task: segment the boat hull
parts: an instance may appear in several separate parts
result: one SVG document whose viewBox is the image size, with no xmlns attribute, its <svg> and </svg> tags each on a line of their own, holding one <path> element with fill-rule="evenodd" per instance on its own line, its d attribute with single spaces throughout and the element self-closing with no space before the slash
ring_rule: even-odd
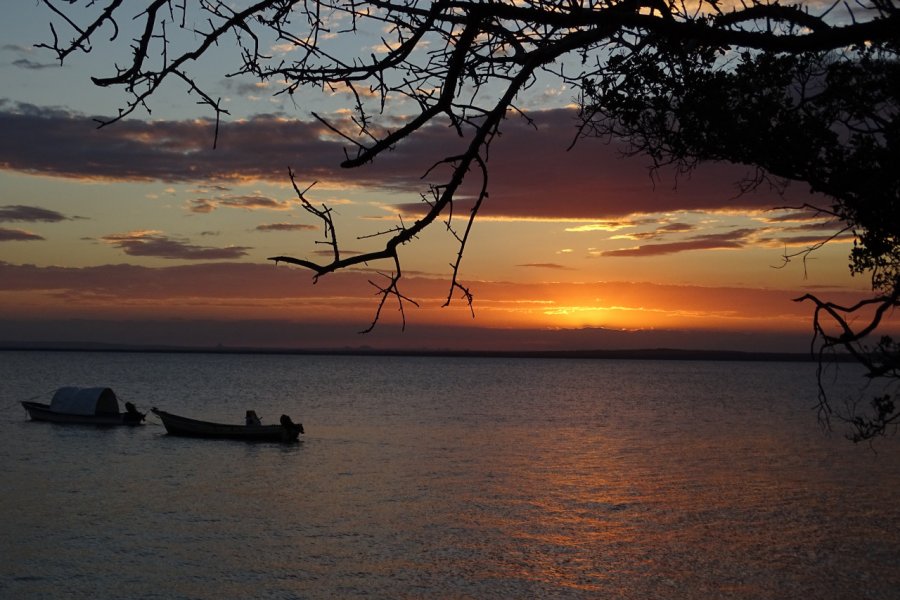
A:
<svg viewBox="0 0 900 600">
<path fill-rule="evenodd" d="M 136 426 L 142 423 L 144 415 L 140 413 L 116 413 L 85 415 L 62 413 L 51 410 L 49 405 L 45 404 L 27 401 L 21 402 L 32 420 L 64 424 L 107 426 Z"/>
<path fill-rule="evenodd" d="M 240 440 L 249 441 L 296 442 L 303 430 L 301 425 L 241 425 L 223 424 L 198 420 L 179 416 L 154 408 L 150 410 L 161 419 L 166 430 L 169 435 L 200 438 Z"/>
</svg>

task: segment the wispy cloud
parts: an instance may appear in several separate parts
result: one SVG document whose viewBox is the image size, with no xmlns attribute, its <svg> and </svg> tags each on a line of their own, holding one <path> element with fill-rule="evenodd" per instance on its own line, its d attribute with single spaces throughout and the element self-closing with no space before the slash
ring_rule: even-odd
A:
<svg viewBox="0 0 900 600">
<path fill-rule="evenodd" d="M 255 229 L 256 231 L 267 232 L 294 231 L 305 231 L 303 230 L 314 231 L 318 229 L 318 228 L 314 226 L 305 224 L 287 223 L 273 223 L 271 224 L 266 224 L 258 225 Z"/>
<path fill-rule="evenodd" d="M 30 70 L 39 70 L 49 68 L 60 68 L 60 65 L 53 63 L 41 63 L 23 58 L 13 60 L 11 64 L 19 68 Z"/>
<path fill-rule="evenodd" d="M 632 221 L 624 220 L 620 221 L 609 221 L 592 223 L 565 228 L 565 232 L 576 233 L 609 232 L 616 231 L 627 228 L 635 227 L 636 223 Z"/>
<path fill-rule="evenodd" d="M 807 210 L 793 210 L 779 214 L 773 215 L 765 215 L 758 220 L 768 223 L 800 222 L 821 221 L 824 219 L 833 220 L 833 217 L 812 209 Z"/>
<path fill-rule="evenodd" d="M 852 233 L 847 232 L 836 236 L 828 235 L 807 235 L 776 237 L 761 238 L 758 243 L 771 247 L 810 247 L 827 242 L 832 243 L 850 243 L 855 239 Z"/>
<path fill-rule="evenodd" d="M 662 226 L 657 229 L 655 233 L 658 234 L 682 233 L 694 230 L 696 226 L 691 224 L 679 222 L 674 222 Z"/>
<path fill-rule="evenodd" d="M 271 52 L 275 53 L 284 54 L 296 51 L 299 47 L 298 45 L 290 42 L 284 42 L 286 43 L 275 44 L 271 46 Z"/>
<path fill-rule="evenodd" d="M 683 241 L 667 243 L 640 245 L 636 247 L 616 250 L 601 251 L 600 256 L 611 257 L 641 257 L 665 255 L 688 251 L 699 250 L 726 249 L 738 249 L 746 246 L 753 235 L 758 231 L 754 229 L 740 229 L 724 233 L 698 235 Z"/>
<path fill-rule="evenodd" d="M 4 228 L 0 227 L 0 242 L 7 241 L 41 241 L 45 239 L 41 236 L 24 230 Z"/>
<path fill-rule="evenodd" d="M 295 206 L 295 202 L 278 200 L 261 194 L 250 194 L 248 195 L 227 195 L 211 198 L 198 198 L 190 200 L 189 211 L 196 213 L 209 213 L 221 207 L 249 210 L 273 210 L 278 211 L 289 210 Z"/>
<path fill-rule="evenodd" d="M 0 207 L 0 222 L 60 222 L 68 219 L 64 215 L 56 211 L 51 210 L 38 207 L 22 205 L 7 205 Z"/>
<path fill-rule="evenodd" d="M 310 253 L 314 255 L 332 258 L 334 254 L 333 250 L 320 249 L 314 251 Z M 340 252 L 342 256 L 350 256 L 362 254 L 362 251 L 341 248 Z"/>
<path fill-rule="evenodd" d="M 572 268 L 560 264 L 554 263 L 525 263 L 516 265 L 517 267 L 536 268 L 540 269 L 561 270 L 573 270 Z"/>
<path fill-rule="evenodd" d="M 157 231 L 135 231 L 126 233 L 106 235 L 101 240 L 121 250 L 131 256 L 155 257 L 169 259 L 196 260 L 220 260 L 235 259 L 247 255 L 247 251 L 253 248 L 238 246 L 232 246 L 221 248 L 194 245 L 184 240 L 173 239 Z"/>
<path fill-rule="evenodd" d="M 18 68 L 32 70 L 37 70 L 49 68 L 61 68 L 60 63 L 43 63 L 35 61 L 26 57 L 36 55 L 35 48 L 26 46 L 11 44 L 4 44 L 0 47 L 0 51 L 9 52 L 19 55 L 21 57 L 13 60 L 11 64 Z"/>
<path fill-rule="evenodd" d="M 220 83 L 224 88 L 241 96 L 250 96 L 254 97 L 272 87 L 270 82 L 262 82 L 258 81 L 254 82 L 239 81 L 232 79 L 223 79 Z"/>
<path fill-rule="evenodd" d="M 836 233 L 843 228 L 842 224 L 832 220 L 830 221 L 812 221 L 788 227 L 781 228 L 782 231 L 791 232 L 825 232 Z"/>
<path fill-rule="evenodd" d="M 614 236 L 610 239 L 643 240 L 657 240 L 673 234 L 681 234 L 696 230 L 698 226 L 690 224 L 677 222 L 661 226 L 651 231 L 626 233 Z"/>
</svg>

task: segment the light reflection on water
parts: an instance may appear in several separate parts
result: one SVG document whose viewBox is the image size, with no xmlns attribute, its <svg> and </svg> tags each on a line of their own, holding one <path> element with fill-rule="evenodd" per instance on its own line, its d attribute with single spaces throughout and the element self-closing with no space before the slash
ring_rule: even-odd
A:
<svg viewBox="0 0 900 600">
<path fill-rule="evenodd" d="M 339 597 L 432 598 L 897 598 L 900 594 L 900 470 L 895 439 L 880 441 L 877 453 L 821 432 L 813 414 L 814 370 L 809 364 L 505 360 L 136 354 L 0 353 L 0 457 L 6 477 L 0 496 L 0 596 L 194 598 L 335 598 Z M 306 426 L 305 442 L 291 446 L 200 441 L 166 437 L 158 424 L 136 429 L 69 428 L 28 422 L 17 402 L 60 385 L 107 384 L 143 408 L 155 405 L 177 413 L 237 422 L 249 407 L 271 423 L 284 411 Z"/>
</svg>

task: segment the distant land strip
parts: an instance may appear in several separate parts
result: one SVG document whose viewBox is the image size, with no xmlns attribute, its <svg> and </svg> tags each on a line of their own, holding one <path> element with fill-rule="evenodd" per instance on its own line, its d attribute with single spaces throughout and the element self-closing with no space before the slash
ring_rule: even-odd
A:
<svg viewBox="0 0 900 600">
<path fill-rule="evenodd" d="M 730 361 L 812 362 L 818 360 L 817 356 L 807 353 L 701 350 L 661 348 L 634 349 L 546 350 L 477 350 L 423 349 L 381 349 L 366 347 L 324 348 L 270 348 L 213 346 L 205 347 L 87 343 L 0 342 L 0 351 L 119 352 L 142 353 L 197 353 L 236 354 L 366 356 L 511 358 L 576 359 Z M 827 360 L 852 361 L 852 356 L 845 354 L 828 355 Z"/>
</svg>

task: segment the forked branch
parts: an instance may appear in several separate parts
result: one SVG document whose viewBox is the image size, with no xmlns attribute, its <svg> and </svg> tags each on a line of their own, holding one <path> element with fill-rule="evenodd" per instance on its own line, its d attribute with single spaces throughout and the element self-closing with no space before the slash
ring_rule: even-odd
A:
<svg viewBox="0 0 900 600">
<path fill-rule="evenodd" d="M 900 377 L 900 345 L 888 336 L 883 336 L 871 346 L 865 342 L 879 327 L 887 315 L 900 305 L 900 291 L 895 290 L 893 294 L 866 299 L 849 306 L 823 300 L 812 294 L 807 294 L 794 300 L 800 302 L 809 301 L 814 303 L 812 352 L 818 356 L 819 415 L 827 425 L 832 415 L 849 424 L 853 429 L 850 439 L 857 442 L 871 439 L 876 436 L 885 434 L 891 426 L 900 422 L 900 414 L 889 393 L 877 394 L 870 401 L 868 409 L 861 411 L 858 404 L 851 405 L 846 413 L 836 413 L 823 382 L 824 366 L 842 352 L 853 357 L 855 361 L 866 369 L 866 376 L 871 380 L 897 381 Z M 857 318 L 862 320 L 861 324 L 854 323 Z M 867 317 L 865 311 L 871 312 Z"/>
</svg>

